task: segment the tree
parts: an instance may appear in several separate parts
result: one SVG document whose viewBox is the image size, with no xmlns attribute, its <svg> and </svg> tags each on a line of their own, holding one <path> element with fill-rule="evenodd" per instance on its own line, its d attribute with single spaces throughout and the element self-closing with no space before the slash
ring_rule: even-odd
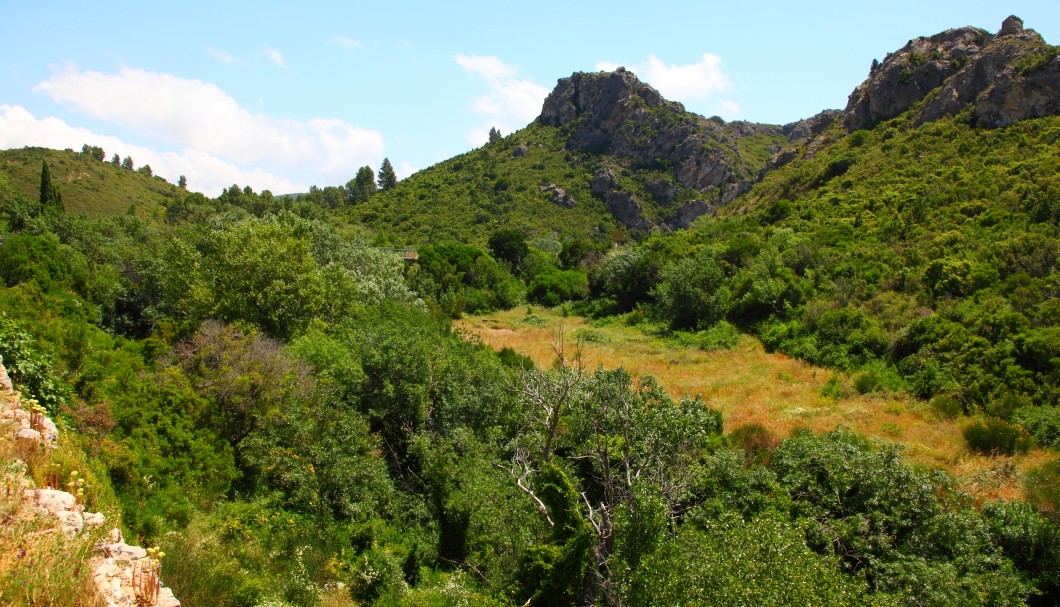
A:
<svg viewBox="0 0 1060 607">
<path fill-rule="evenodd" d="M 378 178 L 378 186 L 381 191 L 386 191 L 396 186 L 397 181 L 397 177 L 393 167 L 388 158 L 384 158 L 383 162 L 380 168 Z"/>
<path fill-rule="evenodd" d="M 48 207 L 53 200 L 55 193 L 55 189 L 51 182 L 50 171 L 46 161 L 42 161 L 39 201 L 41 207 Z"/>
<path fill-rule="evenodd" d="M 126 156 L 122 162 L 121 166 L 125 169 L 130 170 L 134 170 L 134 164 L 133 160 L 130 156 Z"/>
<path fill-rule="evenodd" d="M 153 172 L 149 164 L 144 164 L 140 169 L 139 168 L 137 172 L 148 177 L 153 176 Z"/>
<path fill-rule="evenodd" d="M 362 166 L 357 172 L 356 176 L 346 184 L 346 200 L 347 204 L 354 205 L 363 202 L 376 192 L 376 183 L 374 171 L 368 166 Z"/>
<path fill-rule="evenodd" d="M 519 268 L 523 258 L 528 254 L 529 250 L 525 237 L 518 229 L 503 229 L 490 236 L 488 243 L 490 250 L 494 258 L 506 262 L 514 272 Z"/>
<path fill-rule="evenodd" d="M 110 161 L 110 163 L 116 166 L 120 166 L 121 164 L 121 159 L 119 155 L 120 154 L 115 153 L 112 157 Z"/>
<path fill-rule="evenodd" d="M 489 137 L 488 141 L 490 144 L 499 142 L 502 138 L 502 133 L 495 127 L 491 127 L 489 133 Z"/>
<path fill-rule="evenodd" d="M 91 146 L 87 143 L 82 146 L 81 153 L 87 156 L 89 156 L 99 161 L 103 161 L 105 157 L 105 152 L 101 147 L 97 146 Z"/>
<path fill-rule="evenodd" d="M 177 185 L 182 189 L 187 189 L 187 180 L 185 175 L 180 175 L 178 179 L 178 181 Z"/>
</svg>

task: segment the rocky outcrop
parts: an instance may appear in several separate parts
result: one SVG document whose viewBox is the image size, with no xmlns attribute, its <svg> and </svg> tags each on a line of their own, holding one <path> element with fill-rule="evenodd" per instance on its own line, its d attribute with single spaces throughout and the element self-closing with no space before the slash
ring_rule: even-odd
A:
<svg viewBox="0 0 1060 607">
<path fill-rule="evenodd" d="M 742 155 L 737 144 L 741 138 L 762 135 L 783 139 L 782 127 L 744 122 L 727 123 L 719 118 L 706 118 L 686 111 L 681 104 L 666 100 L 654 89 L 623 68 L 612 72 L 580 73 L 561 79 L 545 101 L 539 119 L 541 123 L 567 129 L 568 149 L 611 155 L 623 159 L 631 159 L 634 165 L 670 172 L 679 186 L 696 189 L 709 199 L 705 206 L 724 204 L 747 190 L 757 179 L 761 167 Z M 650 201 L 638 199 L 631 193 L 612 186 L 593 185 L 593 195 L 604 200 L 620 222 L 630 227 L 651 226 L 643 217 L 643 205 Z M 644 186 L 654 203 L 665 206 L 672 203 L 676 193 L 676 185 L 658 181 Z M 685 213 L 693 214 L 704 207 L 692 204 Z"/>
<path fill-rule="evenodd" d="M 841 122 L 848 131 L 868 128 L 881 121 L 895 117 L 926 99 L 917 117 L 917 123 L 931 122 L 945 116 L 955 115 L 971 104 L 977 123 L 987 127 L 1003 126 L 1022 119 L 1060 114 L 1060 58 L 1055 47 L 1047 45 L 1038 33 L 1023 27 L 1023 21 L 1010 15 L 996 36 L 978 28 L 968 27 L 946 31 L 931 37 L 912 40 L 896 53 L 888 55 L 882 63 L 873 62 L 868 79 L 851 94 Z"/>
<path fill-rule="evenodd" d="M 796 141 L 806 139 L 813 136 L 818 135 L 831 125 L 841 114 L 840 110 L 831 109 L 823 111 L 812 117 L 784 125 L 781 129 L 782 133 L 786 136 L 789 141 Z"/>
<path fill-rule="evenodd" d="M 576 204 L 575 198 L 567 192 L 567 190 L 554 184 L 538 186 L 539 191 L 551 193 L 551 201 L 552 203 L 565 208 L 573 208 Z"/>
<path fill-rule="evenodd" d="M 133 607 L 150 604 L 154 607 L 180 607 L 180 603 L 173 595 L 170 589 L 161 585 L 161 578 L 150 578 L 153 602 L 146 602 L 134 591 L 135 573 L 147 557 L 147 552 L 142 548 L 125 544 L 118 528 L 110 531 L 110 541 L 97 545 L 90 561 L 93 579 L 105 607 Z M 22 488 L 21 510 L 28 514 L 39 512 L 55 519 L 55 531 L 76 538 L 89 529 L 99 528 L 107 523 L 104 514 L 85 511 L 81 491 L 76 494 L 53 487 L 34 488 L 25 473 L 26 467 L 23 463 L 16 485 Z M 54 448 L 58 438 L 56 426 L 48 416 L 43 414 L 32 399 L 25 399 L 16 391 L 0 357 L 0 421 L 3 428 L 13 427 L 13 439 L 17 441 L 33 441 L 32 450 Z M 72 491 L 79 483 L 66 484 Z M 76 476 L 76 471 L 69 478 Z"/>
</svg>

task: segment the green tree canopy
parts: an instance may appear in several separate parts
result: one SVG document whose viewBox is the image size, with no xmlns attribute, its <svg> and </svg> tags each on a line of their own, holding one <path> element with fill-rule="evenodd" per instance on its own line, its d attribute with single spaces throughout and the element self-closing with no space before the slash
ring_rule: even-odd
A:
<svg viewBox="0 0 1060 607">
<path fill-rule="evenodd" d="M 375 175 L 370 166 L 362 166 L 357 172 L 355 178 L 346 183 L 345 190 L 345 196 L 347 204 L 353 205 L 363 202 L 376 192 L 377 188 Z"/>
<path fill-rule="evenodd" d="M 378 178 L 378 185 L 380 190 L 385 191 L 389 190 L 395 187 L 397 183 L 397 177 L 393 167 L 388 158 L 385 157 L 380 168 Z"/>
</svg>

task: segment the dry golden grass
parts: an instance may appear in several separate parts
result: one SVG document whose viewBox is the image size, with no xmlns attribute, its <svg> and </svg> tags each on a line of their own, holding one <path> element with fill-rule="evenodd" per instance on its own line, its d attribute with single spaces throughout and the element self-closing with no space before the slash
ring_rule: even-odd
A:
<svg viewBox="0 0 1060 607">
<path fill-rule="evenodd" d="M 565 317 L 540 307 L 522 307 L 489 315 L 463 318 L 455 326 L 497 350 L 507 346 L 533 360 L 539 367 L 550 367 L 555 358 L 551 342 L 559 329 L 569 345 L 579 341 L 586 369 L 623 367 L 636 377 L 652 375 L 675 398 L 698 395 L 723 413 L 727 431 L 748 423 L 760 423 L 781 437 L 800 427 L 823 433 L 844 425 L 879 442 L 904 445 L 908 460 L 923 467 L 944 469 L 955 478 L 959 486 L 982 499 L 1023 497 L 1019 480 L 1022 472 L 1047 460 L 1047 455 L 1039 449 L 1018 457 L 985 457 L 968 451 L 960 431 L 967 419 L 937 420 L 925 402 L 903 395 L 858 395 L 836 398 L 822 396 L 822 389 L 836 372 L 766 351 L 758 340 L 745 335 L 731 351 L 708 352 L 675 344 L 631 327 L 612 325 L 593 327 L 582 317 Z M 850 377 L 839 377 L 840 384 L 850 386 Z"/>
</svg>

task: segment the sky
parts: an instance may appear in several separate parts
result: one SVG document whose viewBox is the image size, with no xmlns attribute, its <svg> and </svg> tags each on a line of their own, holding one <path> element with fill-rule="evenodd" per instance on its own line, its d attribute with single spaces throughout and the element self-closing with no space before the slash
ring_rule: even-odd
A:
<svg viewBox="0 0 1060 607">
<path fill-rule="evenodd" d="M 34 146 L 79 150 L 86 143 L 135 162 L 174 183 L 184 174 L 190 189 L 213 197 L 232 184 L 281 194 L 346 183 L 366 164 L 376 170 L 387 157 L 402 177 L 483 145 L 492 126 L 507 135 L 531 123 L 559 79 L 580 71 L 597 71 L 623 66 L 692 112 L 726 119 L 783 124 L 846 105 L 848 95 L 867 76 L 870 64 L 915 38 L 970 24 L 994 33 L 1009 14 L 1018 15 L 1050 43 L 1060 45 L 1060 1 L 896 0 L 887 3 L 714 1 L 508 2 L 436 1 L 258 2 L 35 2 L 0 0 L 0 149 Z"/>
</svg>

